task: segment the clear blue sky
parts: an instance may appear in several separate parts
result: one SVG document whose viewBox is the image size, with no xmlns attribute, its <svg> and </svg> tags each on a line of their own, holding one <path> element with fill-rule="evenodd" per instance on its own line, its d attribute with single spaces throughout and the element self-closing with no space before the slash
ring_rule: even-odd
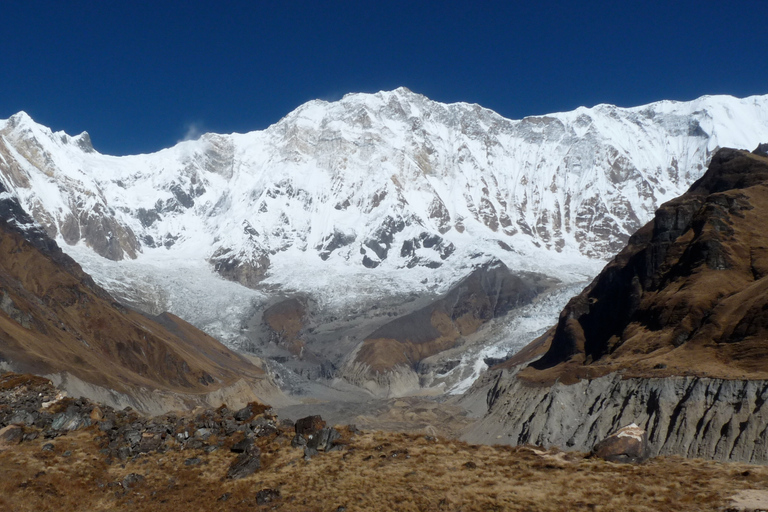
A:
<svg viewBox="0 0 768 512">
<path fill-rule="evenodd" d="M 191 128 L 222 133 L 243 132 L 267 127 L 304 102 L 316 98 L 336 100 L 348 92 L 373 92 L 404 86 L 441 102 L 475 102 L 512 119 L 604 103 L 632 106 L 662 99 L 689 100 L 705 94 L 768 94 L 768 1 L 617 0 L 612 2 L 546 1 L 457 2 L 377 1 L 149 1 L 22 1 L 0 3 L 0 119 L 24 109 L 40 123 L 75 134 L 87 129 L 98 151 L 111 154 L 149 152 L 176 144 Z"/>
</svg>

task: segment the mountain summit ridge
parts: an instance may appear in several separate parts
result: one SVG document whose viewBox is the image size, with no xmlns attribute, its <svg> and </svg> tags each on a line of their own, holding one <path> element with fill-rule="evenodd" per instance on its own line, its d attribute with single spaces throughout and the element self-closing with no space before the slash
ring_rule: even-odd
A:
<svg viewBox="0 0 768 512">
<path fill-rule="evenodd" d="M 717 147 L 753 147 L 768 139 L 768 95 L 740 99 L 724 96 L 703 97 L 692 102 L 660 102 L 628 109 L 603 105 L 513 121 L 481 106 L 463 103 L 441 104 L 403 88 L 374 94 L 352 94 L 336 102 L 309 101 L 263 131 L 227 135 L 207 134 L 152 154 L 114 157 L 87 150 L 84 135 L 75 137 L 40 126 L 22 113 L 0 123 L 0 181 L 52 238 L 117 298 L 152 314 L 169 310 L 233 346 L 253 345 L 253 315 L 281 298 L 303 295 L 315 305 L 305 329 L 334 324 L 332 337 L 350 336 L 352 346 L 387 321 L 387 315 L 407 314 L 424 306 L 417 297 L 439 297 L 481 265 L 497 259 L 513 271 L 545 274 L 568 286 L 589 280 L 662 203 L 681 194 L 703 171 Z M 352 335 L 339 327 L 341 319 L 371 319 L 370 330 Z"/>
</svg>

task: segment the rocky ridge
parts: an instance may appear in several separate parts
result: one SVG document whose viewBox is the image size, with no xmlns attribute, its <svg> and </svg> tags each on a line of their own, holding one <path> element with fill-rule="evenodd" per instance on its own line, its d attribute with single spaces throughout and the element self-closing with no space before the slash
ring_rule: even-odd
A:
<svg viewBox="0 0 768 512">
<path fill-rule="evenodd" d="M 648 431 L 649 456 L 669 455 L 764 464 L 768 462 L 768 416 L 762 407 L 768 398 L 768 380 L 741 381 L 695 377 L 626 378 L 619 374 L 612 374 L 567 385 L 559 383 L 549 386 L 531 386 L 507 370 L 500 370 L 488 375 L 476 384 L 464 400 L 487 399 L 488 413 L 461 438 L 469 442 L 491 442 L 515 445 L 532 444 L 586 452 L 612 432 L 631 423 L 636 423 Z"/>
</svg>

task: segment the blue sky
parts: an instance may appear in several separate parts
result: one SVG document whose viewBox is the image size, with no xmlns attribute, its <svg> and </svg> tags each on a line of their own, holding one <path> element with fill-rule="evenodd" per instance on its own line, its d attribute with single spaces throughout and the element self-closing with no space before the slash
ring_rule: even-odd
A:
<svg viewBox="0 0 768 512">
<path fill-rule="evenodd" d="M 768 2 L 763 0 L 718 2 L 700 1 L 540 1 L 536 2 L 300 1 L 263 2 L 253 1 L 29 1 L 0 3 L 0 119 L 23 109 L 40 123 L 75 134 L 87 129 L 97 150 L 113 155 L 155 151 L 172 145 L 195 131 L 244 132 L 267 127 L 304 102 L 316 98 L 335 100 L 349 92 L 373 92 L 404 86 L 438 101 L 478 103 L 512 119 L 604 103 L 632 106 L 662 99 L 689 100 L 705 94 L 768 94 Z"/>
</svg>

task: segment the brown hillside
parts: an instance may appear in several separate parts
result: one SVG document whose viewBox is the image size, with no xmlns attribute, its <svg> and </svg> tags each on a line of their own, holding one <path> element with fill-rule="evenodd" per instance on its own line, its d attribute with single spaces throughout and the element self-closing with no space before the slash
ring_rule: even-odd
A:
<svg viewBox="0 0 768 512">
<path fill-rule="evenodd" d="M 510 310 L 527 304 L 553 284 L 554 280 L 540 274 L 526 273 L 515 275 L 502 262 L 495 262 L 477 268 L 443 297 L 425 307 L 382 326 L 366 338 L 356 357 L 357 361 L 368 365 L 372 371 L 386 372 L 400 365 L 416 368 L 419 362 L 428 357 L 456 346 L 462 338 L 475 332 L 484 324 L 493 319 L 503 316 Z"/>
<path fill-rule="evenodd" d="M 21 229 L 26 214 L 7 200 L 0 206 L 0 217 L 11 221 L 0 220 L 0 362 L 5 361 L 17 369 L 40 374 L 67 372 L 86 382 L 125 392 L 131 386 L 187 393 L 204 393 L 220 388 L 243 378 L 262 378 L 263 372 L 210 337 L 177 317 L 168 314 L 152 319 L 121 306 L 91 280 L 73 260 L 62 253 L 56 244 L 34 228 Z"/>
<path fill-rule="evenodd" d="M 619 370 L 628 376 L 663 377 L 673 375 L 692 375 L 734 379 L 768 379 L 768 229 L 768 158 L 743 151 L 722 148 L 713 158 L 707 173 L 684 195 L 661 206 L 653 220 L 631 237 L 627 246 L 580 295 L 572 299 L 563 311 L 550 345 L 544 356 L 521 373 L 522 378 L 537 382 L 564 381 L 595 377 Z"/>
</svg>

